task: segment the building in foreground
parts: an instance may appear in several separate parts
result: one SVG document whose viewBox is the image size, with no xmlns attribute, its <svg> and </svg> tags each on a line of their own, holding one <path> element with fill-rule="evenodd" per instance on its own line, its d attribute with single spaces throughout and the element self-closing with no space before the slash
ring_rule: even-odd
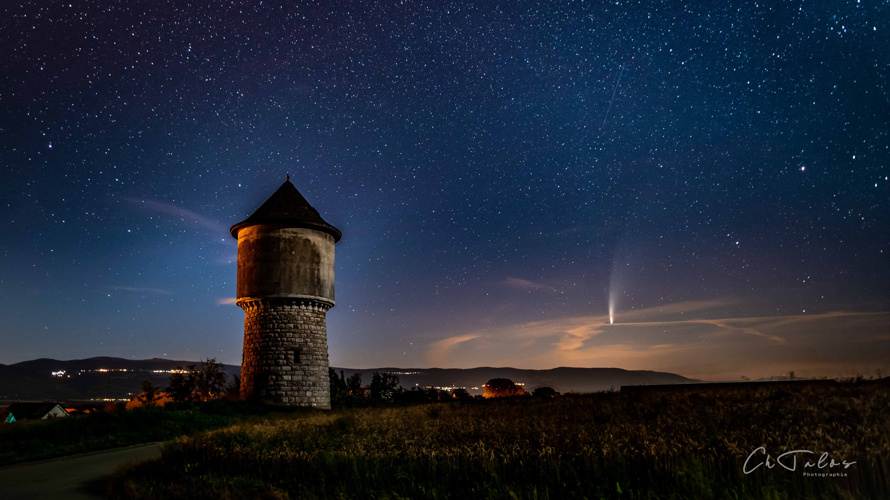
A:
<svg viewBox="0 0 890 500">
<path fill-rule="evenodd" d="M 18 402 L 9 406 L 8 410 L 9 414 L 5 420 L 7 422 L 12 422 L 26 420 L 38 420 L 67 417 L 68 413 L 60 404 L 53 402 Z"/>
<path fill-rule="evenodd" d="M 231 234 L 238 240 L 237 303 L 246 313 L 241 378 L 241 398 L 276 404 L 330 408 L 326 313 L 334 304 L 334 245 L 341 237 L 341 232 L 326 222 L 298 191 L 289 179 L 249 217 L 231 228 Z"/>
</svg>

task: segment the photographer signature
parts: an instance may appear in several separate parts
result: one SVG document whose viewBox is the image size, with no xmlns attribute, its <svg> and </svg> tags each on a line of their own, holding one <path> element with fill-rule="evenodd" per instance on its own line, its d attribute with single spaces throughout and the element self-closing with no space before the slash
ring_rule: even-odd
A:
<svg viewBox="0 0 890 500">
<path fill-rule="evenodd" d="M 774 458 L 767 454 L 765 447 L 759 447 L 750 453 L 743 466 L 743 473 L 749 474 L 764 464 L 769 470 L 778 465 L 790 471 L 795 471 L 797 468 L 797 454 L 816 454 L 812 451 L 808 450 L 794 450 L 783 453 Z M 842 466 L 845 470 L 855 463 L 844 460 L 840 462 L 836 462 L 833 458 L 830 458 L 828 452 L 824 452 L 815 463 L 808 460 L 803 463 L 804 468 L 814 468 L 823 469 L 827 467 L 829 469 Z M 759 452 L 766 457 L 759 461 L 755 456 Z"/>
</svg>

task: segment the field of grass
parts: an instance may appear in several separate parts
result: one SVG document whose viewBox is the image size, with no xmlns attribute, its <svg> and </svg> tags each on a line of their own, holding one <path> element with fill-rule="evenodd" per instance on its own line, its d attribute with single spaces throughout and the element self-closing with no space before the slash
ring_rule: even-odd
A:
<svg viewBox="0 0 890 500">
<path fill-rule="evenodd" d="M 162 458 L 119 474 L 108 488 L 118 498 L 525 498 L 548 499 L 575 498 L 890 498 L 888 483 L 890 472 L 890 389 L 885 385 L 861 383 L 831 387 L 773 388 L 697 392 L 620 394 L 612 393 L 544 399 L 527 398 L 319 412 L 263 420 L 180 438 L 164 448 Z M 762 445 L 773 457 L 790 450 L 813 450 L 816 458 L 825 451 L 836 461 L 856 462 L 853 466 L 805 470 L 838 473 L 842 477 L 804 477 L 802 461 L 810 456 L 799 455 L 796 472 L 763 466 L 746 475 L 741 470 L 748 455 Z"/>
<path fill-rule="evenodd" d="M 0 466 L 32 460 L 42 459 L 103 449 L 171 439 L 175 437 L 227 426 L 244 421 L 253 416 L 268 413 L 268 409 L 251 405 L 219 401 L 210 403 L 184 404 L 166 409 L 150 408 L 127 411 L 99 412 L 93 414 L 48 420 L 24 421 L 0 425 Z"/>
</svg>

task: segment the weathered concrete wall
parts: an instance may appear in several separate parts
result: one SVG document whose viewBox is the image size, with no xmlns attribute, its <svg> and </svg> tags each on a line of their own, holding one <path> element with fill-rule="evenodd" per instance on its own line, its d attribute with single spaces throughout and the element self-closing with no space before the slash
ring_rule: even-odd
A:
<svg viewBox="0 0 890 500">
<path fill-rule="evenodd" d="M 259 399 L 268 403 L 315 407 L 323 409 L 330 409 L 329 361 L 326 337 L 326 313 L 331 304 L 312 300 L 274 298 L 268 299 L 242 300 L 238 303 L 245 311 L 245 332 L 241 378 L 241 397 L 250 400 Z"/>
<path fill-rule="evenodd" d="M 241 229 L 238 233 L 238 257 L 237 298 L 266 298 L 273 297 L 316 298 L 334 304 L 334 238 L 330 234 L 312 229 L 288 227 L 270 224 L 260 224 Z"/>
</svg>

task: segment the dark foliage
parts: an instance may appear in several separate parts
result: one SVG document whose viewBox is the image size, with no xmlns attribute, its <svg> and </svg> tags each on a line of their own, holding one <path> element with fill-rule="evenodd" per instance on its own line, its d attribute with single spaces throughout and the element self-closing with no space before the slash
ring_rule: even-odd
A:
<svg viewBox="0 0 890 500">
<path fill-rule="evenodd" d="M 355 373 L 346 380 L 348 394 L 355 397 L 365 397 L 365 392 L 363 388 L 362 389 L 361 374 L 359 373 Z"/>
<path fill-rule="evenodd" d="M 413 387 L 408 390 L 401 388 L 393 394 L 393 401 L 400 403 L 410 403 L 408 404 L 448 400 L 452 399 L 446 391 L 441 391 L 434 388 L 425 388 Z"/>
<path fill-rule="evenodd" d="M 240 400 L 240 391 L 241 381 L 239 375 L 234 375 L 233 378 L 232 383 L 226 386 L 224 393 L 224 398 L 228 401 L 236 401 Z"/>
<path fill-rule="evenodd" d="M 176 402 L 190 402 L 194 400 L 194 394 L 196 385 L 195 378 L 195 365 L 189 365 L 186 369 L 178 365 L 170 376 L 169 383 L 167 391 L 171 398 Z"/>
<path fill-rule="evenodd" d="M 179 367 L 171 374 L 167 390 L 173 400 L 177 402 L 208 401 L 224 397 L 231 399 L 236 399 L 240 388 L 240 378 L 236 377 L 232 385 L 226 387 L 226 375 L 221 364 L 212 357 L 202 361 L 200 367 L 196 369 L 196 365 L 190 365 L 186 368 Z"/>
<path fill-rule="evenodd" d="M 550 397 L 550 398 L 558 396 L 559 392 L 555 391 L 553 388 L 544 386 L 545 387 L 538 387 L 533 391 L 532 396 L 537 397 Z"/>
<path fill-rule="evenodd" d="M 452 398 L 459 400 L 466 400 L 472 397 L 465 389 L 461 388 L 457 388 L 452 391 Z"/>
<path fill-rule="evenodd" d="M 331 408 L 341 408 L 346 406 L 349 395 L 345 378 L 342 372 L 338 375 L 335 369 L 329 367 L 330 390 Z"/>
<path fill-rule="evenodd" d="M 145 407 L 153 407 L 159 398 L 160 387 L 155 386 L 150 380 L 144 380 L 141 384 L 142 393 L 139 397 Z"/>
<path fill-rule="evenodd" d="M 389 402 L 393 401 L 396 392 L 399 384 L 399 380 L 397 376 L 386 372 L 374 372 L 370 387 L 370 395 L 372 399 L 380 401 L 385 401 Z"/>
<path fill-rule="evenodd" d="M 221 397 L 223 389 L 226 384 L 226 376 L 221 364 L 216 361 L 214 357 L 202 361 L 200 369 L 196 374 L 196 390 L 202 401 L 209 401 L 216 398 Z"/>
<path fill-rule="evenodd" d="M 164 409 L 152 407 L 124 411 L 122 406 L 118 410 L 50 420 L 26 421 L 0 425 L 0 465 L 115 447 L 171 439 L 178 436 L 230 425 L 253 416 L 268 414 L 269 409 L 261 405 L 215 401 L 206 403 L 170 403 Z"/>
<path fill-rule="evenodd" d="M 520 386 L 516 385 L 512 380 L 503 378 L 495 378 L 490 380 L 484 385 L 483 392 L 483 397 L 488 398 L 493 398 L 508 397 L 524 395 L 525 393 L 524 389 Z"/>
<path fill-rule="evenodd" d="M 333 409 L 346 408 L 356 408 L 372 406 L 382 402 L 391 402 L 393 399 L 387 400 L 369 398 L 366 390 L 362 388 L 361 381 L 361 373 L 355 373 L 347 378 L 342 371 L 338 374 L 333 368 L 329 368 L 331 403 Z"/>
</svg>

